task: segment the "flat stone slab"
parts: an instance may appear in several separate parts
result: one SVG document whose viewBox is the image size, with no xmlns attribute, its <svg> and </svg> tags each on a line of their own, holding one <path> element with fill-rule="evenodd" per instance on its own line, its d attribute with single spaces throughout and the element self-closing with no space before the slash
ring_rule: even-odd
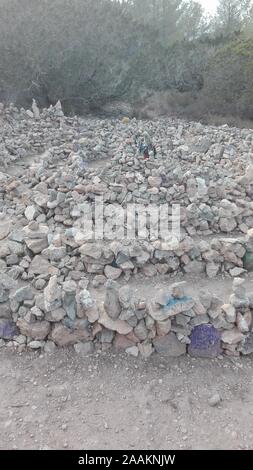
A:
<svg viewBox="0 0 253 470">
<path fill-rule="evenodd" d="M 191 344 L 188 347 L 188 352 L 191 356 L 195 357 L 212 358 L 216 357 L 222 353 L 221 344 L 221 339 L 219 331 L 215 327 L 210 324 L 202 324 L 193 328 L 190 337 Z"/>
</svg>

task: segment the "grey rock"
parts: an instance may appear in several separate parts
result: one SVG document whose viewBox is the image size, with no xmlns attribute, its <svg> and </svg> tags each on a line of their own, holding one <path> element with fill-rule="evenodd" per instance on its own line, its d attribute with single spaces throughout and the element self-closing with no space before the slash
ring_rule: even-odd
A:
<svg viewBox="0 0 253 470">
<path fill-rule="evenodd" d="M 221 398 L 219 394 L 220 393 L 216 393 L 210 397 L 208 401 L 208 404 L 212 407 L 214 407 L 220 404 L 221 402 Z"/>
<path fill-rule="evenodd" d="M 115 319 L 119 317 L 121 311 L 121 307 L 119 299 L 118 290 L 118 285 L 115 281 L 109 280 L 106 284 L 106 294 L 105 298 L 104 307 L 106 311 L 110 318 Z"/>
<path fill-rule="evenodd" d="M 31 300 L 35 297 L 34 296 L 33 290 L 30 285 L 28 285 L 18 289 L 13 293 L 12 293 L 10 297 L 16 302 L 21 303 L 25 301 L 26 300 Z"/>
<path fill-rule="evenodd" d="M 44 301 L 45 309 L 48 313 L 49 312 L 58 308 L 61 307 L 62 303 L 62 292 L 58 284 L 56 275 L 55 275 L 51 277 L 47 286 L 44 290 Z"/>
<path fill-rule="evenodd" d="M 93 353 L 94 351 L 94 344 L 90 341 L 86 342 L 85 342 L 74 344 L 74 348 L 76 353 L 81 356 L 87 356 Z"/>
<path fill-rule="evenodd" d="M 154 339 L 153 344 L 156 351 L 161 354 L 164 355 L 172 357 L 177 357 L 186 354 L 186 345 L 180 342 L 177 338 L 175 334 L 171 332 L 171 333 L 162 337 L 156 338 Z"/>
</svg>

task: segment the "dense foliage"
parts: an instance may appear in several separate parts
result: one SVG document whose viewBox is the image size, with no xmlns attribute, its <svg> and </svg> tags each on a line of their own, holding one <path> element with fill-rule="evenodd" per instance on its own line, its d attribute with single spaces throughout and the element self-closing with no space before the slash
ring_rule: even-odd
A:
<svg viewBox="0 0 253 470">
<path fill-rule="evenodd" d="M 60 98 L 66 110 L 76 112 L 97 111 L 106 104 L 121 101 L 133 104 L 138 109 L 156 101 L 156 113 L 176 111 L 200 115 L 209 112 L 225 115 L 229 113 L 253 119 L 253 105 L 252 74 L 253 68 L 252 9 L 251 0 L 221 0 L 215 16 L 207 19 L 199 3 L 191 0 L 0 0 L 0 100 L 28 107 L 33 97 L 43 106 L 54 103 Z"/>
</svg>

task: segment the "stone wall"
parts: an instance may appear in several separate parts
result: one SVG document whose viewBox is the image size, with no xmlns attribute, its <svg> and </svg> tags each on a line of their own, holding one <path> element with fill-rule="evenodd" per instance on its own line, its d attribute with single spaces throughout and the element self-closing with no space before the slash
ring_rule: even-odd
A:
<svg viewBox="0 0 253 470">
<path fill-rule="evenodd" d="M 56 274 L 51 275 L 48 283 L 40 282 L 40 293 L 28 284 L 17 288 L 16 282 L 6 274 L 1 274 L 0 295 L 0 345 L 16 346 L 20 352 L 27 346 L 32 349 L 44 348 L 47 352 L 53 350 L 55 346 L 63 346 L 74 345 L 76 351 L 85 355 L 97 349 L 105 350 L 112 347 L 125 350 L 129 354 L 147 357 L 154 351 L 169 356 L 179 356 L 188 352 L 191 356 L 216 357 L 223 352 L 228 355 L 248 354 L 253 352 L 252 320 L 253 294 L 247 297 L 243 278 L 234 278 L 232 290 L 228 303 L 223 304 L 219 298 L 205 291 L 201 292 L 197 298 L 186 295 L 184 291 L 185 281 L 171 284 L 166 291 L 162 292 L 151 301 L 135 298 L 129 285 L 121 286 L 114 280 L 106 280 L 104 300 L 97 300 L 92 297 L 84 281 L 78 283 L 72 280 L 61 282 Z"/>
</svg>

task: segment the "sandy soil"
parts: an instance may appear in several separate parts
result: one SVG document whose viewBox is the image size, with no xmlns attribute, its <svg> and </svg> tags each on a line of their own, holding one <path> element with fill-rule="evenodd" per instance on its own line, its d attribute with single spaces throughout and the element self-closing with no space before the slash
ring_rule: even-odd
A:
<svg viewBox="0 0 253 470">
<path fill-rule="evenodd" d="M 169 449 L 249 449 L 253 447 L 253 365 L 252 358 L 232 359 L 198 360 L 185 357 L 178 359 L 167 359 L 155 354 L 147 361 L 108 352 L 84 358 L 77 355 L 72 349 L 58 350 L 52 355 L 42 355 L 33 352 L 20 355 L 5 348 L 0 350 L 0 373 L 1 377 L 0 398 L 0 449 Z M 221 402 L 215 406 L 210 405 L 209 400 L 216 392 L 221 396 Z"/>
</svg>

